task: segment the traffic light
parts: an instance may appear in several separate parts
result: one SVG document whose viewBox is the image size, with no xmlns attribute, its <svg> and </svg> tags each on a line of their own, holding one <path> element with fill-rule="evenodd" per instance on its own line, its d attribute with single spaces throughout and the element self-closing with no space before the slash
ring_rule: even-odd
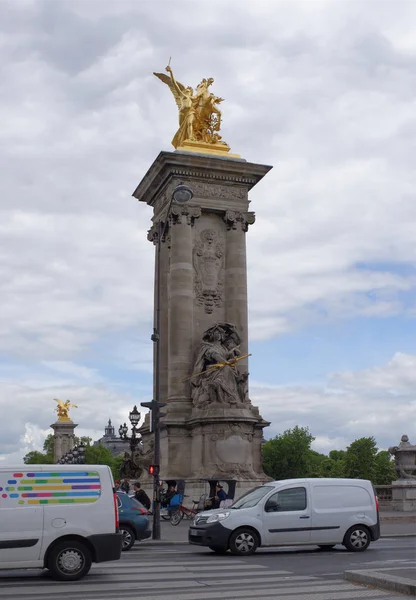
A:
<svg viewBox="0 0 416 600">
<path fill-rule="evenodd" d="M 148 471 L 151 476 L 156 476 L 159 470 L 159 465 L 150 465 Z"/>
</svg>

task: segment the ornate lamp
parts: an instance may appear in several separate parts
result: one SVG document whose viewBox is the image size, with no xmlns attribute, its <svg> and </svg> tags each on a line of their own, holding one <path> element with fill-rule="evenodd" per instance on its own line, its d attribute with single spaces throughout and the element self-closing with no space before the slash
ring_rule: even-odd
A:
<svg viewBox="0 0 416 600">
<path fill-rule="evenodd" d="M 173 191 L 172 196 L 172 200 L 180 204 L 184 204 L 191 200 L 193 196 L 193 192 L 192 189 L 187 186 L 183 185 L 178 185 Z"/>
<path fill-rule="evenodd" d="M 135 405 L 133 409 L 129 414 L 129 419 L 134 429 L 138 424 L 140 420 L 141 415 L 139 411 L 137 410 L 137 406 Z"/>
</svg>

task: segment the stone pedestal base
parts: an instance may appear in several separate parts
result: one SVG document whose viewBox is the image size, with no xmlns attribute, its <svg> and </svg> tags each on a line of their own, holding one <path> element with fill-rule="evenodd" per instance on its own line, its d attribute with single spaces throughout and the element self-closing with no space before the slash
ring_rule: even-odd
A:
<svg viewBox="0 0 416 600">
<path fill-rule="evenodd" d="M 416 511 L 416 480 L 399 480 L 392 483 L 392 506 L 394 511 L 405 512 Z"/>
<path fill-rule="evenodd" d="M 68 452 L 74 448 L 74 430 L 78 425 L 73 423 L 72 421 L 58 421 L 51 425 L 51 427 L 54 431 L 54 462 L 56 463 Z"/>
</svg>

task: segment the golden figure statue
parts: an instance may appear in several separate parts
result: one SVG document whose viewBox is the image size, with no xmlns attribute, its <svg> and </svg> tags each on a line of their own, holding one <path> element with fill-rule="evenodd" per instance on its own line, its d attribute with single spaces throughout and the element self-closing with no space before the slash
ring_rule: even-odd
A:
<svg viewBox="0 0 416 600">
<path fill-rule="evenodd" d="M 69 410 L 71 407 L 76 408 L 78 408 L 78 406 L 74 404 L 71 403 L 69 399 L 64 402 L 58 399 L 54 399 L 58 404 L 57 408 L 56 406 L 56 411 L 58 415 L 58 422 L 72 422 L 70 418 L 69 417 Z"/>
<path fill-rule="evenodd" d="M 161 73 L 153 73 L 158 78 L 170 88 L 179 110 L 179 128 L 172 141 L 172 145 L 177 149 L 182 150 L 225 155 L 236 157 L 239 155 L 229 154 L 230 147 L 221 138 L 220 132 L 222 114 L 218 106 L 224 100 L 210 92 L 209 87 L 214 83 L 214 78 L 204 79 L 196 86 L 195 94 L 192 87 L 186 87 L 175 79 L 170 64 L 166 68 L 168 75 Z"/>
</svg>

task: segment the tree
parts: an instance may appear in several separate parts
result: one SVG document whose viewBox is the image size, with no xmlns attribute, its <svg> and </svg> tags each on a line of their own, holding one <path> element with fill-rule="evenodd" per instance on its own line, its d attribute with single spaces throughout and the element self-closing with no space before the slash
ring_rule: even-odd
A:
<svg viewBox="0 0 416 600">
<path fill-rule="evenodd" d="M 53 464 L 53 457 L 48 454 L 45 454 L 38 451 L 29 451 L 23 458 L 23 462 L 26 464 Z"/>
<path fill-rule="evenodd" d="M 89 445 L 86 447 L 85 460 L 85 464 L 98 464 L 107 465 L 112 467 L 114 462 L 114 458 L 110 451 L 106 447 L 101 444 L 96 445 Z"/>
<path fill-rule="evenodd" d="M 377 447 L 374 437 L 365 437 L 355 440 L 347 449 L 345 459 L 345 477 L 350 478 L 357 478 L 366 479 L 374 482 L 376 475 L 376 463 Z"/>
<path fill-rule="evenodd" d="M 296 426 L 292 430 L 288 430 L 272 439 L 264 443 L 262 450 L 263 460 L 263 467 L 266 474 L 275 479 L 284 479 L 308 476 L 311 465 L 310 449 L 314 438 L 309 431 L 309 429 Z"/>
<path fill-rule="evenodd" d="M 43 450 L 46 454 L 51 456 L 52 457 L 53 457 L 54 451 L 54 435 L 51 433 L 50 435 L 49 433 L 45 439 L 43 446 Z"/>
<path fill-rule="evenodd" d="M 373 481 L 374 485 L 390 485 L 397 477 L 395 470 L 394 461 L 388 451 L 379 451 L 376 456 L 375 467 L 375 480 Z"/>
<path fill-rule="evenodd" d="M 345 460 L 346 452 L 345 450 L 333 450 L 329 452 L 329 458 L 334 461 L 338 461 Z"/>
<path fill-rule="evenodd" d="M 111 465 L 112 472 L 114 479 L 119 479 L 120 477 L 120 473 L 122 465 L 124 461 L 124 456 L 125 455 L 121 454 L 115 457 L 114 456 L 112 467 Z"/>
</svg>

